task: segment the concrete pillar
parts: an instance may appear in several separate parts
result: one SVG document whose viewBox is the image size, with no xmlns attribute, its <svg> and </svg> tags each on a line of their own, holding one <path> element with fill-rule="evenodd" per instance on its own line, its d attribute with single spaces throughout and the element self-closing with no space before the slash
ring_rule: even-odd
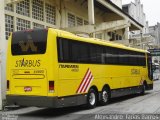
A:
<svg viewBox="0 0 160 120">
<path fill-rule="evenodd" d="M 142 42 L 143 36 L 143 30 L 140 30 L 140 48 L 143 49 L 143 43 L 142 45 L 143 40 Z"/>
<path fill-rule="evenodd" d="M 63 28 L 61 29 L 68 27 L 68 23 L 65 21 L 68 21 L 67 18 L 68 15 L 67 14 L 65 6 L 65 0 L 59 0 L 59 4 L 60 8 L 59 13 L 60 16 L 58 17 L 58 21 L 60 21 L 60 28 Z"/>
<path fill-rule="evenodd" d="M 88 0 L 88 18 L 89 24 L 95 24 L 95 20 L 94 9 L 94 0 Z"/>
<path fill-rule="evenodd" d="M 5 99 L 5 95 L 6 91 L 5 93 L 6 85 L 6 81 L 5 83 L 6 77 L 6 42 L 7 42 L 5 38 L 5 11 L 4 13 L 5 0 L 0 0 L 0 15 L 1 13 L 0 20 L 0 48 L 1 52 L 0 57 L 0 110 L 2 110 L 3 104 L 3 102 L 1 102 Z"/>
<path fill-rule="evenodd" d="M 32 0 L 28 1 L 30 2 L 30 7 L 29 5 L 30 8 L 29 13 L 32 18 Z M 16 22 L 16 19 L 18 18 L 14 17 L 14 25 L 18 24 Z M 31 21 L 30 28 L 33 29 L 33 23 Z M 14 11 L 16 11 L 16 5 L 14 5 Z M 17 31 L 17 27 L 15 27 L 15 31 Z M 45 14 L 45 11 L 44 12 Z M 44 18 L 45 18 L 45 17 L 44 16 Z"/>
<path fill-rule="evenodd" d="M 61 0 L 55 0 L 54 2 L 56 3 L 54 3 L 56 6 L 56 27 L 57 25 L 59 29 L 63 27 L 62 26 L 61 23 L 62 25 L 61 17 L 61 5 L 60 7 L 61 3 Z"/>
<path fill-rule="evenodd" d="M 125 30 L 124 34 L 124 38 L 125 40 L 129 40 L 129 27 L 126 27 Z"/>
<path fill-rule="evenodd" d="M 3 102 L 2 97 L 2 78 L 1 75 L 2 77 L 1 71 L 2 73 L 1 67 L 2 65 L 1 61 L 0 62 L 0 111 L 3 109 L 2 100 Z M 0 52 L 0 60 L 1 60 L 1 50 Z"/>
</svg>

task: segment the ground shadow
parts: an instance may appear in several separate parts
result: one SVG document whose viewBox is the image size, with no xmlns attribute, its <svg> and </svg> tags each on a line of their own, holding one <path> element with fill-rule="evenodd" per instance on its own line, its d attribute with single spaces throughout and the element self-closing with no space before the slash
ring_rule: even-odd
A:
<svg viewBox="0 0 160 120">
<path fill-rule="evenodd" d="M 24 117 L 26 116 L 27 117 L 36 117 L 34 118 L 39 117 L 52 118 L 61 116 L 69 114 L 74 114 L 76 112 L 81 111 L 88 110 L 87 107 L 83 106 L 74 106 L 76 107 L 72 107 L 60 108 L 56 109 L 50 108 L 46 108 L 30 112 L 23 114 L 18 115 Z M 127 100 L 140 96 L 139 94 L 135 94 L 133 95 L 129 95 L 121 97 L 119 97 L 111 99 L 110 103 L 108 104 L 113 104 L 121 102 Z M 151 94 L 149 93 L 145 93 L 145 95 L 144 96 L 148 94 Z M 101 107 L 99 104 L 97 107 Z M 107 105 L 106 106 L 107 108 Z"/>
<path fill-rule="evenodd" d="M 124 96 L 111 99 L 110 104 L 114 104 L 117 103 L 130 99 L 140 96 L 141 96 L 143 95 L 141 95 L 137 93 L 137 94 L 128 95 Z M 142 96 L 144 96 L 149 94 L 151 94 L 147 92 Z"/>
</svg>

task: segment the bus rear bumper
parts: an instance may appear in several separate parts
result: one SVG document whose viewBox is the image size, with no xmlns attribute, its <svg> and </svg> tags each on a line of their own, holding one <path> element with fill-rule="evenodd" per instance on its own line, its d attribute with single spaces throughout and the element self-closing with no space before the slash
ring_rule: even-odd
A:
<svg viewBox="0 0 160 120">
<path fill-rule="evenodd" d="M 40 96 L 42 97 L 36 96 L 26 96 L 7 95 L 6 97 L 7 101 L 8 106 L 9 105 L 13 105 L 28 106 L 44 107 L 53 108 L 58 108 L 72 106 L 86 104 L 86 97 L 87 99 L 86 95 L 82 95 L 67 97 L 60 97 L 62 98 L 55 97 L 51 97 L 43 96 L 45 97 Z"/>
<path fill-rule="evenodd" d="M 58 102 L 58 98 L 56 97 L 46 97 L 30 96 L 16 96 L 8 95 L 6 96 L 7 102 L 7 104 L 10 105 L 16 105 L 25 106 L 29 106 L 44 107 L 51 107 L 58 108 L 59 106 Z"/>
</svg>

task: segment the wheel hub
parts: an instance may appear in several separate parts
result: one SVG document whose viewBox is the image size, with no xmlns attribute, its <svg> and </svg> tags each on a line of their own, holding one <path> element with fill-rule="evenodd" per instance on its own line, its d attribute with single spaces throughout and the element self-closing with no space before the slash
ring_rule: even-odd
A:
<svg viewBox="0 0 160 120">
<path fill-rule="evenodd" d="M 96 104 L 95 103 L 95 101 L 96 97 L 94 93 L 90 93 L 89 99 L 89 103 L 92 105 Z"/>
<path fill-rule="evenodd" d="M 106 102 L 108 101 L 108 95 L 106 91 L 103 91 L 102 96 L 103 101 Z"/>
</svg>

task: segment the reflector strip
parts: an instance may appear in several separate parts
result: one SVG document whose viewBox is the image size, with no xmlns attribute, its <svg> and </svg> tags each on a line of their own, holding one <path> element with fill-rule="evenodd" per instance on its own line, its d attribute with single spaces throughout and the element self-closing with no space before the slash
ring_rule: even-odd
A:
<svg viewBox="0 0 160 120">
<path fill-rule="evenodd" d="M 87 72 L 86 72 L 84 77 L 79 86 L 77 90 L 77 93 L 83 93 L 87 92 L 92 81 L 94 79 L 92 74 L 89 68 L 88 68 Z"/>
</svg>

